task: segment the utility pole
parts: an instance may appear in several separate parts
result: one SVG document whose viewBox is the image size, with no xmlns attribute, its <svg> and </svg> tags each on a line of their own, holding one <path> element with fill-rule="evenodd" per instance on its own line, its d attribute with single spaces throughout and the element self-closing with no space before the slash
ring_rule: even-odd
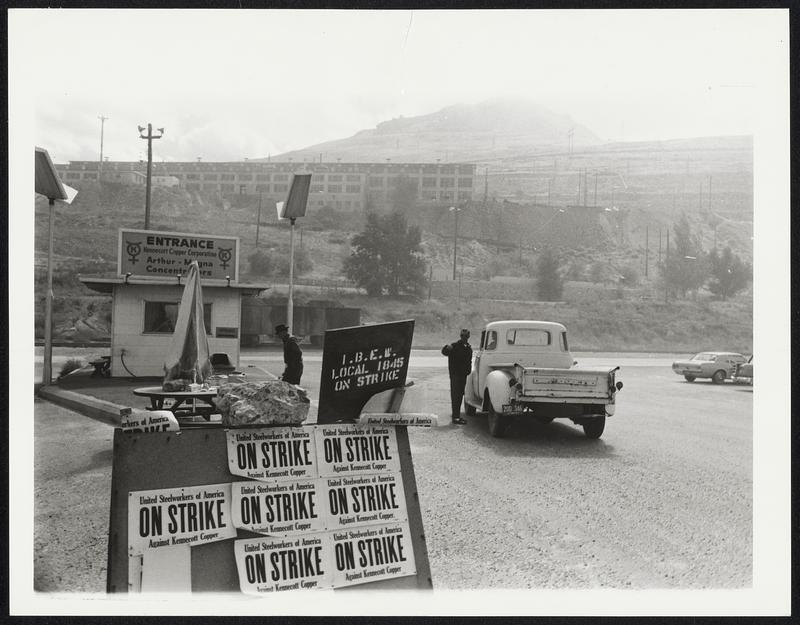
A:
<svg viewBox="0 0 800 625">
<path fill-rule="evenodd" d="M 256 247 L 259 247 L 259 242 L 260 226 L 262 210 L 262 193 L 260 190 L 259 195 L 258 218 L 257 224 L 256 237 Z"/>
<path fill-rule="evenodd" d="M 102 181 L 103 157 L 104 131 L 104 122 L 109 119 L 101 114 L 98 118 L 101 122 L 100 152 L 100 161 L 98 177 L 98 182 Z"/>
<path fill-rule="evenodd" d="M 711 197 L 712 181 L 712 177 L 713 176 L 709 175 L 708 182 L 708 207 L 707 209 L 710 214 L 711 211 Z"/>
<path fill-rule="evenodd" d="M 666 230 L 666 253 L 665 268 L 666 266 L 665 275 L 665 305 L 668 301 L 669 283 L 669 227 Z"/>
<path fill-rule="evenodd" d="M 585 168 L 583 171 L 584 179 L 584 185 L 583 204 L 584 208 L 587 204 L 588 190 L 588 172 Z"/>
<path fill-rule="evenodd" d="M 143 135 L 145 128 L 141 126 L 137 127 L 140 133 L 140 138 L 147 140 L 148 144 L 148 159 L 147 164 L 146 187 L 145 222 L 144 230 L 149 230 L 150 217 L 151 195 L 152 160 L 152 140 L 159 139 L 164 135 L 164 128 L 157 129 L 161 134 L 157 135 L 153 135 L 152 130 L 152 124 L 148 122 L 147 129 L 147 135 Z"/>
<path fill-rule="evenodd" d="M 453 280 L 456 281 L 457 254 L 458 221 L 458 214 L 462 209 L 459 207 L 450 207 L 449 210 L 453 212 L 455 217 L 454 228 L 454 240 L 453 247 L 454 245 L 453 256 Z"/>
<path fill-rule="evenodd" d="M 659 237 L 658 258 L 658 263 L 659 267 L 661 265 L 662 247 L 662 237 L 661 228 L 659 228 Z"/>
</svg>

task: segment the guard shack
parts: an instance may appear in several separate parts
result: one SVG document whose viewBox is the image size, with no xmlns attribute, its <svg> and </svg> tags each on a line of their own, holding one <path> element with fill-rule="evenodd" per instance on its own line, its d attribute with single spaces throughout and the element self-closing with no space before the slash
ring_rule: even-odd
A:
<svg viewBox="0 0 800 625">
<path fill-rule="evenodd" d="M 238 283 L 239 267 L 239 238 L 212 235 L 121 229 L 119 233 L 117 276 L 79 276 L 80 281 L 93 290 L 112 295 L 111 372 L 112 377 L 157 377 L 163 375 L 163 364 L 170 345 L 189 263 L 198 261 L 203 292 L 204 315 L 210 353 L 226 353 L 234 367 L 239 365 L 242 299 L 256 296 L 270 287 L 265 284 L 242 284 Z"/>
</svg>

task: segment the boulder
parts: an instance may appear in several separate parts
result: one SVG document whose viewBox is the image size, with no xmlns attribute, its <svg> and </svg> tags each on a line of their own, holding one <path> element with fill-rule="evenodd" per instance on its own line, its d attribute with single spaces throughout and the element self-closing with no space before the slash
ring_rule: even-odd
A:
<svg viewBox="0 0 800 625">
<path fill-rule="evenodd" d="M 223 384 L 219 387 L 217 396 L 214 401 L 222 416 L 222 424 L 226 427 L 249 427 L 263 425 L 301 425 L 307 417 L 310 405 L 306 391 L 300 387 L 280 380 L 271 380 L 264 382 L 248 382 Z"/>
</svg>

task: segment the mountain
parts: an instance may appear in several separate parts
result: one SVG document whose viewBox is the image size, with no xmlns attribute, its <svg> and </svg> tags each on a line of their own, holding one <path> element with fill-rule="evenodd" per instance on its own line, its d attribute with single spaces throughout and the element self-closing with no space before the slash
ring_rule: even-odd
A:
<svg viewBox="0 0 800 625">
<path fill-rule="evenodd" d="M 568 133 L 572 132 L 573 147 L 587 147 L 599 144 L 600 140 L 591 130 L 577 123 L 567 115 L 555 113 L 531 101 L 499 99 L 472 105 L 455 105 L 446 107 L 434 113 L 409 118 L 401 117 L 380 123 L 373 129 L 363 130 L 348 138 L 326 142 L 272 157 L 276 160 L 322 160 L 340 159 L 344 161 L 375 162 L 387 159 L 403 162 L 433 162 L 438 159 L 449 162 L 490 160 L 543 149 L 567 151 L 569 143 Z"/>
</svg>

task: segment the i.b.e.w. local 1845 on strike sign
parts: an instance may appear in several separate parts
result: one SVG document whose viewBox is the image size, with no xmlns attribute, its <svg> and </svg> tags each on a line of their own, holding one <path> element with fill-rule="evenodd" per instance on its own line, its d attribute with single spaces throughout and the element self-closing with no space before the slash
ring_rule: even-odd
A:
<svg viewBox="0 0 800 625">
<path fill-rule="evenodd" d="M 151 231 L 145 230 L 119 229 L 118 263 L 119 273 L 122 277 L 128 274 L 135 276 L 160 277 L 174 277 L 187 274 L 191 261 L 198 261 L 201 279 L 238 280 L 238 267 L 239 239 L 235 237 L 222 237 L 214 235 Z"/>
<path fill-rule="evenodd" d="M 414 320 L 376 324 L 326 331 L 324 342 L 317 423 L 330 423 L 357 419 L 366 403 L 374 394 L 393 388 L 400 388 L 405 385 L 414 327 Z"/>
</svg>

